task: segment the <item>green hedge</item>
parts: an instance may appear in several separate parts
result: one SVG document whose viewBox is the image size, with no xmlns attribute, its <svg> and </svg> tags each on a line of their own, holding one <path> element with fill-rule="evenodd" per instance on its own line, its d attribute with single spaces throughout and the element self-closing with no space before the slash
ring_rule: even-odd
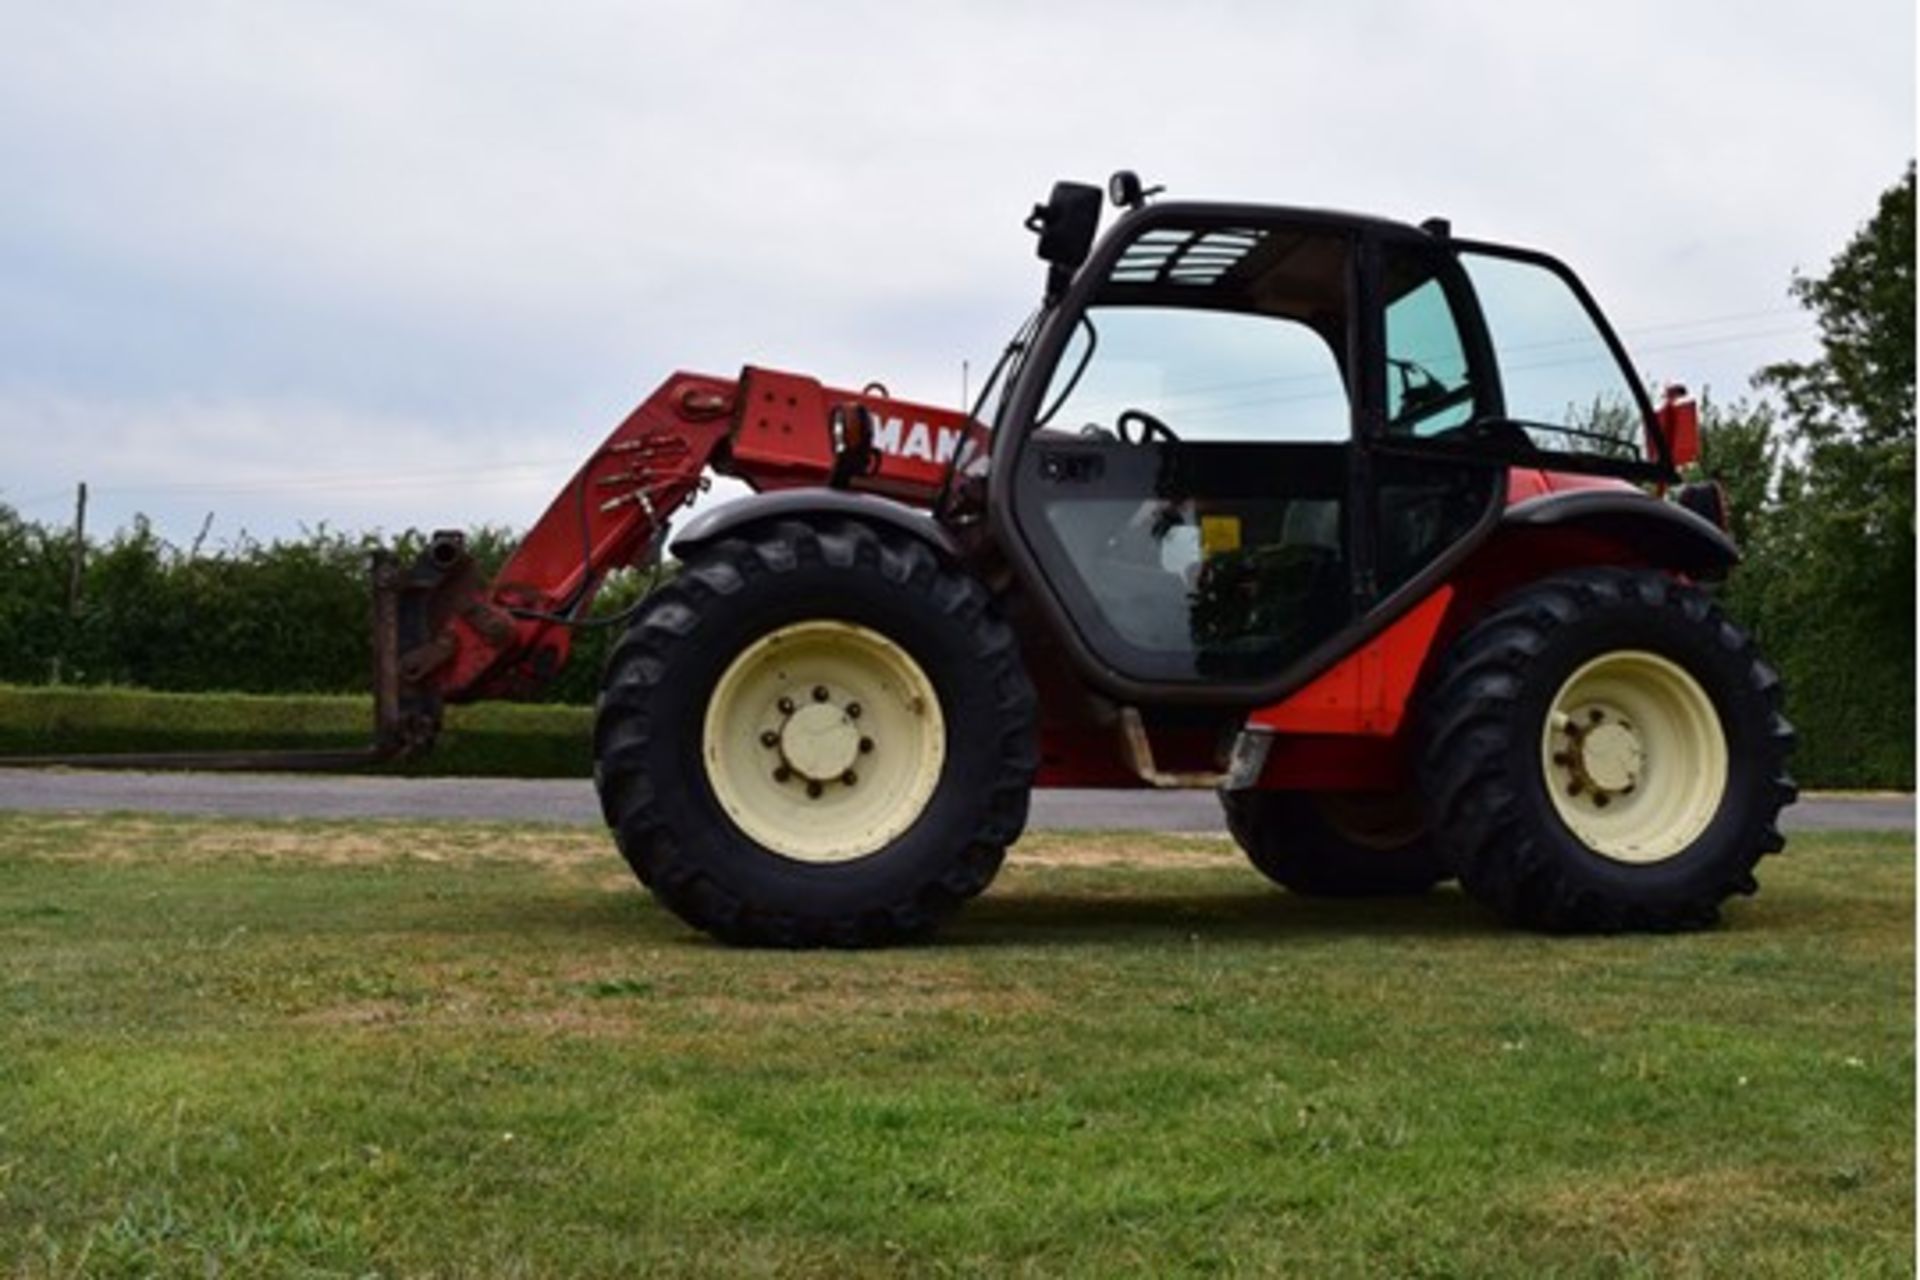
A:
<svg viewBox="0 0 1920 1280">
<path fill-rule="evenodd" d="M 373 549 L 385 545 L 407 562 L 426 544 L 422 532 L 346 534 L 324 528 L 265 543 L 243 537 L 231 545 L 207 550 L 177 547 L 157 535 L 143 518 L 104 542 L 88 540 L 77 601 L 69 598 L 74 546 L 71 532 L 28 521 L 0 503 L 0 681 L 29 686 L 40 682 L 177 691 L 231 691 L 261 694 L 350 694 L 364 690 L 370 679 L 371 602 L 368 563 Z M 548 702 L 582 704 L 593 700 L 607 647 L 619 636 L 617 626 L 576 630 L 571 661 L 541 696 Z M 591 613 L 608 617 L 628 607 L 651 587 L 653 573 L 621 569 L 602 586 Z M 510 531 L 485 526 L 469 533 L 468 546 L 484 576 L 492 577 L 517 542 Z"/>
<path fill-rule="evenodd" d="M 164 693 L 115 688 L 0 687 L 0 755 L 290 749 L 305 750 L 363 746 L 371 739 L 371 698 L 343 696 Z M 380 771 L 411 774 L 513 777 L 588 777 L 591 773 L 590 709 L 584 707 L 493 703 L 449 708 L 445 727 L 435 750 L 421 760 L 375 767 Z"/>
</svg>

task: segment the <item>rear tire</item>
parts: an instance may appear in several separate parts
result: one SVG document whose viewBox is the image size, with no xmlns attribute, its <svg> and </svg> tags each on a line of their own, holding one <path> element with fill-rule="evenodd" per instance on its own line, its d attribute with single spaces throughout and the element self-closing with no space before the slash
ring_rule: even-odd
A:
<svg viewBox="0 0 1920 1280">
<path fill-rule="evenodd" d="M 752 945 L 865 947 L 923 937 L 990 882 L 1024 825 L 1034 768 L 1034 698 L 1012 633 L 978 581 L 942 561 L 920 541 L 853 521 L 816 524 L 786 521 L 704 549 L 651 597 L 609 657 L 595 719 L 595 778 L 605 818 L 634 873 L 675 915 L 726 942 Z"/>
<path fill-rule="evenodd" d="M 1347 898 L 1420 895 L 1448 877 L 1428 840 L 1415 795 L 1270 791 L 1237 791 L 1220 793 L 1229 830 L 1257 870 L 1282 887 L 1304 895 Z"/>
<path fill-rule="evenodd" d="M 1785 766 L 1795 739 L 1781 712 L 1782 685 L 1748 634 L 1732 623 L 1704 592 L 1663 573 L 1606 568 L 1564 573 L 1521 589 L 1455 642 L 1427 702 L 1421 775 L 1439 855 L 1470 893 L 1516 924 L 1555 932 L 1677 931 L 1712 925 L 1728 896 L 1756 892 L 1753 868 L 1761 856 L 1784 847 L 1776 816 L 1797 794 Z"/>
</svg>

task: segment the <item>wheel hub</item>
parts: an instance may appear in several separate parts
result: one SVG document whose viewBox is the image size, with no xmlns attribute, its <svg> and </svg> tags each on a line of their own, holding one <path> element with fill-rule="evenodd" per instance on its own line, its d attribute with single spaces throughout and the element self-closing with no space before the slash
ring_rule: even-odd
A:
<svg viewBox="0 0 1920 1280">
<path fill-rule="evenodd" d="M 1564 735 L 1564 746 L 1551 757 L 1561 771 L 1563 785 L 1570 795 L 1587 795 L 1602 807 L 1613 797 L 1631 793 L 1639 783 L 1646 752 L 1638 730 L 1616 709 L 1596 704 L 1557 718 L 1556 728 Z"/>
<path fill-rule="evenodd" d="M 846 708 L 826 700 L 803 705 L 786 717 L 778 733 L 778 748 L 781 759 L 800 779 L 823 783 L 842 780 L 853 766 L 861 752 L 861 736 L 856 720 L 847 714 Z"/>
</svg>

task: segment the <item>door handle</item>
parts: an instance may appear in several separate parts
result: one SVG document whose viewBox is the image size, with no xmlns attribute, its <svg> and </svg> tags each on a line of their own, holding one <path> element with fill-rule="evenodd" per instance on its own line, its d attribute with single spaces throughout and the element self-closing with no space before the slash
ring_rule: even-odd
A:
<svg viewBox="0 0 1920 1280">
<path fill-rule="evenodd" d="M 1098 453 L 1049 452 L 1041 456 L 1038 473 L 1043 480 L 1057 484 L 1087 483 L 1097 479 L 1104 473 L 1104 460 Z"/>
</svg>

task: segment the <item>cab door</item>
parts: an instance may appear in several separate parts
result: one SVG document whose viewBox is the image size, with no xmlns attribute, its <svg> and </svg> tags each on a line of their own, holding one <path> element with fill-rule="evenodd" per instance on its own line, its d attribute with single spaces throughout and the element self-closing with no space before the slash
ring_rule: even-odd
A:
<svg viewBox="0 0 1920 1280">
<path fill-rule="evenodd" d="M 1138 689 L 1208 690 L 1270 682 L 1342 629 L 1353 617 L 1356 583 L 1352 500 L 1355 342 L 1355 239 L 1343 228 L 1221 216 L 1141 217 L 1136 232 L 1104 247 L 1083 276 L 1082 294 L 1065 333 L 1012 460 L 1013 520 L 1045 583 L 1043 591 L 1113 681 Z"/>
</svg>

